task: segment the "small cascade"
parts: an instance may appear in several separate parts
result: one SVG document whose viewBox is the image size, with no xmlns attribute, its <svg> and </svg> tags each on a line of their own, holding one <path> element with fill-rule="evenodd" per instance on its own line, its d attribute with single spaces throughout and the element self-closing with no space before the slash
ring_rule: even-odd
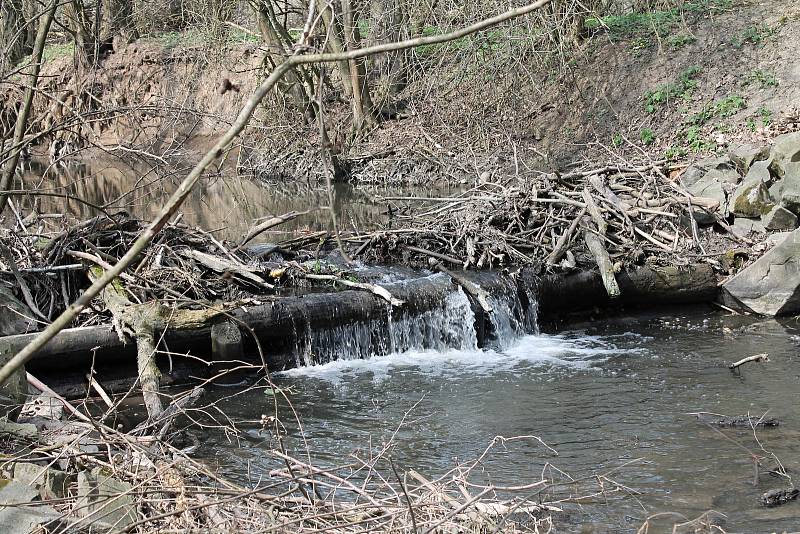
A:
<svg viewBox="0 0 800 534">
<path fill-rule="evenodd" d="M 331 328 L 313 328 L 307 325 L 297 338 L 296 363 L 298 367 L 329 363 L 336 360 L 354 360 L 410 351 L 432 350 L 442 352 L 449 350 L 476 350 L 479 346 L 479 335 L 476 329 L 476 317 L 469 297 L 458 285 L 446 290 L 419 298 L 427 300 L 423 311 L 411 311 L 406 308 L 393 308 L 387 304 L 384 314 L 371 320 L 345 324 Z M 537 318 L 538 306 L 534 293 L 529 290 L 520 291 L 512 280 L 505 280 L 499 289 L 494 285 L 489 301 L 493 311 L 480 322 L 486 330 L 487 345 L 499 350 L 507 348 L 517 339 L 525 335 L 538 333 Z M 431 275 L 430 280 L 444 275 Z M 404 282 L 399 282 L 394 287 L 401 287 Z M 385 286 L 391 290 L 392 284 Z"/>
<path fill-rule="evenodd" d="M 488 299 L 493 311 L 488 315 L 492 326 L 492 340 L 495 347 L 501 349 L 508 347 L 512 341 L 528 334 L 538 334 L 538 303 L 533 292 L 526 288 L 522 296 L 514 284 L 508 283 L 504 291 L 499 295 L 493 295 Z"/>
<path fill-rule="evenodd" d="M 324 363 L 341 359 L 360 359 L 412 350 L 430 350 L 443 351 L 449 349 L 477 349 L 478 341 L 474 326 L 475 318 L 468 298 L 460 287 L 449 293 L 439 305 L 421 314 L 413 315 L 404 310 L 393 310 L 388 304 L 386 315 L 371 321 L 344 325 L 329 329 L 306 330 L 297 352 L 297 366 L 303 366 Z"/>
</svg>

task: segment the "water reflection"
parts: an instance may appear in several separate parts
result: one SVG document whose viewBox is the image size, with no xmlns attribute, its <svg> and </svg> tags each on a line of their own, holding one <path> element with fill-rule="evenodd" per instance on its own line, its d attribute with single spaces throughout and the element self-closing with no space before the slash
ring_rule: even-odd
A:
<svg viewBox="0 0 800 534">
<path fill-rule="evenodd" d="M 110 157 L 103 157 L 81 162 L 73 162 L 55 167 L 37 160 L 29 163 L 22 178 L 15 187 L 46 193 L 69 194 L 111 211 L 124 210 L 144 220 L 151 220 L 188 171 L 188 166 L 169 168 Z M 218 238 L 236 240 L 246 233 L 255 220 L 292 211 L 303 211 L 328 205 L 328 194 L 324 184 L 308 183 L 294 180 L 264 184 L 224 171 L 220 174 L 201 179 L 182 206 L 183 222 L 214 232 Z M 387 221 L 386 206 L 374 200 L 375 195 L 401 195 L 409 193 L 402 188 L 358 187 L 348 184 L 334 184 L 334 205 L 341 230 L 370 230 Z M 332 230 L 330 215 L 323 209 L 302 216 L 256 238 L 253 242 L 273 242 L 303 233 Z M 37 207 L 40 213 L 65 213 L 80 220 L 99 214 L 96 209 L 84 203 L 59 197 L 19 197 L 24 208 Z"/>
</svg>

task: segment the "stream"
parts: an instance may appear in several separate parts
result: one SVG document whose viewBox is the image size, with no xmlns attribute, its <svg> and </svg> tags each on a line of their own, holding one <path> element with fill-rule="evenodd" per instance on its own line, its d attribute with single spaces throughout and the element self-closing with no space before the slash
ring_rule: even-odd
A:
<svg viewBox="0 0 800 534">
<path fill-rule="evenodd" d="M 800 385 L 800 324 L 725 315 L 707 309 L 621 317 L 573 327 L 556 335 L 536 333 L 535 321 L 524 324 L 505 314 L 495 316 L 496 343 L 492 349 L 478 350 L 471 326 L 473 317 L 462 293 L 451 296 L 441 309 L 428 316 L 389 324 L 391 343 L 377 357 L 364 325 L 311 334 L 315 357 L 297 358 L 302 367 L 273 376 L 277 386 L 288 392 L 293 408 L 279 403 L 278 416 L 286 426 L 288 448 L 299 457 L 307 452 L 318 466 L 334 466 L 387 445 L 399 470 L 413 469 L 432 479 L 462 462 L 477 458 L 495 437 L 536 436 L 557 452 L 557 456 L 532 437 L 504 444 L 482 460 L 483 477 L 500 486 L 531 484 L 544 476 L 563 483 L 604 473 L 625 491 L 561 504 L 565 512 L 555 514 L 556 532 L 636 532 L 651 514 L 678 513 L 655 521 L 652 533 L 715 509 L 726 532 L 766 532 L 800 530 L 800 502 L 765 509 L 758 497 L 768 489 L 788 486 L 787 482 L 765 472 L 775 464 L 765 460 L 755 488 L 752 454 L 778 458 L 792 476 L 800 467 L 800 416 L 796 408 Z M 258 218 L 328 204 L 325 187 L 294 183 L 263 186 L 245 179 L 222 177 L 203 180 L 183 209 L 185 223 L 199 226 L 226 240 L 240 237 Z M 256 485 L 278 465 L 266 452 L 276 443 L 260 423 L 261 416 L 274 414 L 274 399 L 260 386 L 241 391 L 218 387 L 209 394 L 242 432 L 236 437 L 214 428 L 196 432 L 202 445 L 195 453 L 241 483 Z M 150 218 L 179 181 L 144 175 L 134 164 L 127 168 L 95 162 L 48 173 L 35 162 L 23 179 L 24 186 L 77 195 L 91 202 Z M 402 189 L 367 189 L 340 184 L 336 189 L 336 207 L 342 227 L 367 229 L 382 219 L 386 207 L 373 201 L 373 195 L 402 194 Z M 777 417 L 782 424 L 774 429 L 716 428 L 697 421 L 694 412 Z M 326 217 L 314 212 L 258 239 L 269 241 L 330 227 Z M 768 351 L 771 362 L 746 365 L 739 373 L 727 369 L 729 362 Z M 64 212 L 63 198 L 36 196 L 40 212 Z M 67 212 L 82 219 L 97 214 L 91 207 L 69 200 Z"/>
<path fill-rule="evenodd" d="M 800 502 L 774 508 L 763 508 L 758 499 L 764 491 L 787 484 L 764 471 L 756 488 L 750 451 L 764 455 L 750 428 L 715 428 L 697 421 L 694 412 L 777 417 L 782 423 L 776 428 L 758 428 L 757 437 L 765 450 L 775 454 L 791 475 L 800 467 L 800 418 L 795 406 L 800 388 L 800 325 L 750 319 L 704 311 L 610 319 L 556 335 L 527 335 L 506 340 L 495 350 L 416 350 L 368 359 L 340 359 L 326 364 L 299 368 L 277 376 L 276 385 L 290 390 L 292 404 L 300 418 L 311 456 L 320 466 L 344 464 L 354 452 L 363 456 L 391 441 L 391 456 L 400 468 L 417 470 L 430 478 L 446 472 L 458 462 L 475 459 L 495 436 L 537 436 L 558 452 L 557 457 L 532 439 L 511 443 L 485 458 L 482 466 L 495 485 L 520 485 L 538 481 L 544 470 L 556 479 L 578 478 L 615 471 L 607 477 L 628 489 L 629 495 L 585 500 L 581 505 L 563 504 L 567 516 L 556 515 L 555 524 L 559 532 L 636 532 L 648 516 L 669 511 L 692 519 L 711 509 L 725 515 L 716 519 L 727 532 L 755 532 L 794 531 L 800 526 Z M 243 436 L 234 442 L 221 433 L 206 433 L 201 454 L 238 479 L 253 485 L 276 466 L 263 452 L 273 443 L 257 422 L 262 414 L 272 414 L 273 398 L 256 389 L 237 395 L 226 394 L 219 407 L 239 421 Z M 731 373 L 726 364 L 758 352 L 769 352 L 772 361 Z M 292 412 L 284 406 L 279 410 L 297 454 L 304 454 Z M 655 521 L 656 533 L 682 519 L 672 515 L 669 521 Z"/>
</svg>

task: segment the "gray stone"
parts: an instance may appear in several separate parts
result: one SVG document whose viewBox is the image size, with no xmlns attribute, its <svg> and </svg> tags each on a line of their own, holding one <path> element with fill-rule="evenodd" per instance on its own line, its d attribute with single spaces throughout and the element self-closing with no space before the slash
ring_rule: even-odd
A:
<svg viewBox="0 0 800 534">
<path fill-rule="evenodd" d="M 694 197 L 701 197 L 713 199 L 719 202 L 718 212 L 723 214 L 727 213 L 728 203 L 726 191 L 721 183 L 708 174 L 707 174 L 696 181 L 690 186 L 686 186 L 687 191 Z M 694 209 L 693 212 L 696 222 L 702 225 L 713 224 L 715 221 L 713 214 L 701 209 Z"/>
<path fill-rule="evenodd" d="M 781 206 L 775 206 L 773 209 L 762 217 L 762 222 L 767 230 L 795 230 L 798 226 L 798 217 L 792 212 Z"/>
<path fill-rule="evenodd" d="M 754 145 L 746 144 L 733 146 L 729 152 L 729 158 L 737 167 L 742 174 L 746 174 L 754 162 L 765 160 L 769 157 L 770 149 L 768 146 L 758 147 Z"/>
<path fill-rule="evenodd" d="M 36 530 L 39 525 L 53 525 L 61 516 L 52 508 L 43 504 L 35 506 L 28 505 L 40 494 L 36 489 L 22 483 L 6 479 L 0 479 L 0 532 L 11 534 L 27 534 Z"/>
<path fill-rule="evenodd" d="M 779 244 L 771 249 L 756 261 L 723 284 L 723 298 L 726 304 L 747 311 L 769 316 L 782 315 L 790 315 L 800 313 L 800 230 L 795 230 Z"/>
<path fill-rule="evenodd" d="M 797 215 L 800 215 L 800 163 L 790 163 L 785 166 L 785 174 L 780 183 L 780 204 Z"/>
<path fill-rule="evenodd" d="M 774 205 L 774 202 L 765 183 L 756 177 L 745 180 L 736 190 L 732 196 L 729 207 L 730 211 L 737 216 L 754 218 L 762 215 L 770 211 Z"/>
<path fill-rule="evenodd" d="M 723 176 L 727 177 L 726 180 L 735 180 L 733 183 L 739 182 L 740 178 L 733 163 L 729 158 L 720 157 L 700 159 L 688 167 L 681 175 L 681 180 L 685 188 L 690 188 L 697 182 L 710 172 L 715 171 Z M 720 175 L 712 176 L 716 179 Z"/>
<path fill-rule="evenodd" d="M 63 416 L 64 406 L 62 402 L 56 397 L 47 393 L 42 393 L 35 397 L 28 399 L 22 407 L 21 416 L 27 418 L 39 417 L 52 420 L 59 420 Z"/>
<path fill-rule="evenodd" d="M 13 479 L 16 481 L 39 489 L 40 496 L 44 499 L 49 499 L 62 498 L 67 494 L 68 484 L 68 477 L 65 472 L 32 463 L 24 462 L 18 462 L 14 464 Z"/>
<path fill-rule="evenodd" d="M 800 131 L 781 135 L 775 138 L 775 142 L 770 152 L 771 158 L 770 170 L 779 177 L 783 177 L 786 173 L 786 166 L 790 163 L 796 163 L 800 162 Z"/>
<path fill-rule="evenodd" d="M 771 248 L 783 242 L 792 232 L 786 231 L 784 232 L 776 232 L 772 234 L 768 235 L 765 241 L 767 248 Z"/>
<path fill-rule="evenodd" d="M 5 434 L 10 434 L 19 438 L 34 440 L 38 438 L 38 431 L 35 425 L 31 424 L 24 424 L 12 422 L 5 418 L 0 418 L 0 435 Z"/>
<path fill-rule="evenodd" d="M 6 336 L 19 334 L 34 330 L 34 322 L 28 318 L 33 315 L 27 307 L 14 297 L 12 291 L 5 283 L 0 281 L 0 336 Z M 0 385 L 0 394 L 9 397 L 14 403 L 22 404 L 27 393 L 27 382 L 24 369 L 18 369 L 6 383 Z M 0 367 L 15 355 L 9 348 L 0 349 Z M 2 415 L 6 415 L 11 412 L 4 408 Z"/>
<path fill-rule="evenodd" d="M 753 219 L 737 217 L 731 226 L 731 230 L 736 236 L 745 237 L 753 233 L 765 233 L 766 229 L 759 219 Z"/>
<path fill-rule="evenodd" d="M 99 530 L 112 528 L 116 530 L 123 529 L 137 521 L 137 507 L 132 492 L 132 486 L 111 476 L 106 468 L 98 467 L 89 472 L 83 471 L 78 474 L 77 485 L 77 499 L 74 510 L 81 516 L 86 518 L 86 526 L 95 526 Z"/>
</svg>

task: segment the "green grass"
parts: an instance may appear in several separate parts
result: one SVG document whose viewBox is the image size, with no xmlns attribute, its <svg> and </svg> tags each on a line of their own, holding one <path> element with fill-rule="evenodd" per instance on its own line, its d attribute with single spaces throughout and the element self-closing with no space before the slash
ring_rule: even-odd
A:
<svg viewBox="0 0 800 534">
<path fill-rule="evenodd" d="M 644 128 L 640 133 L 640 138 L 641 142 L 645 145 L 652 145 L 655 140 L 655 135 L 652 129 L 648 128 Z"/>
<path fill-rule="evenodd" d="M 666 105 L 669 101 L 679 99 L 686 100 L 690 99 L 698 84 L 696 78 L 702 72 L 702 68 L 698 66 L 691 66 L 681 73 L 675 82 L 659 86 L 654 90 L 646 92 L 644 96 L 645 102 L 645 110 L 649 113 L 653 113 L 662 106 Z"/>
<path fill-rule="evenodd" d="M 620 134 L 615 134 L 612 138 L 612 145 L 616 148 L 621 147 L 624 141 L 624 137 Z"/>
<path fill-rule="evenodd" d="M 741 48 L 747 44 L 750 44 L 756 46 L 762 45 L 766 40 L 777 32 L 777 29 L 772 28 L 763 22 L 762 24 L 754 25 L 747 28 L 733 37 L 732 42 L 733 46 L 737 48 Z"/>
<path fill-rule="evenodd" d="M 731 8 L 732 0 L 691 0 L 686 2 L 682 2 L 680 6 L 664 10 L 656 10 L 645 12 L 633 12 L 621 15 L 611 15 L 600 17 L 590 17 L 586 19 L 586 26 L 588 30 L 605 31 L 614 39 L 618 40 L 646 36 L 666 37 L 683 23 L 685 13 L 699 15 Z M 686 41 L 679 46 L 690 43 Z"/>
<path fill-rule="evenodd" d="M 47 62 L 66 57 L 70 57 L 74 55 L 74 42 L 70 41 L 71 42 L 47 45 L 43 51 L 43 62 Z"/>
<path fill-rule="evenodd" d="M 744 81 L 742 85 L 746 86 L 752 84 L 758 84 L 762 89 L 776 87 L 779 85 L 777 78 L 771 73 L 763 71 L 759 69 L 754 69 Z"/>
<path fill-rule="evenodd" d="M 666 43 L 669 48 L 673 50 L 679 49 L 696 42 L 696 38 L 693 36 L 685 34 L 676 34 L 678 35 L 671 36 L 666 39 Z"/>
<path fill-rule="evenodd" d="M 701 152 L 710 150 L 714 148 L 715 144 L 702 136 L 701 128 L 698 126 L 691 126 L 685 130 L 684 134 L 686 143 L 689 149 L 693 152 Z"/>
<path fill-rule="evenodd" d="M 746 107 L 746 100 L 741 95 L 729 95 L 723 99 L 710 104 L 706 104 L 700 112 L 696 113 L 689 118 L 688 123 L 700 126 L 717 117 L 726 118 L 734 115 Z"/>
</svg>

